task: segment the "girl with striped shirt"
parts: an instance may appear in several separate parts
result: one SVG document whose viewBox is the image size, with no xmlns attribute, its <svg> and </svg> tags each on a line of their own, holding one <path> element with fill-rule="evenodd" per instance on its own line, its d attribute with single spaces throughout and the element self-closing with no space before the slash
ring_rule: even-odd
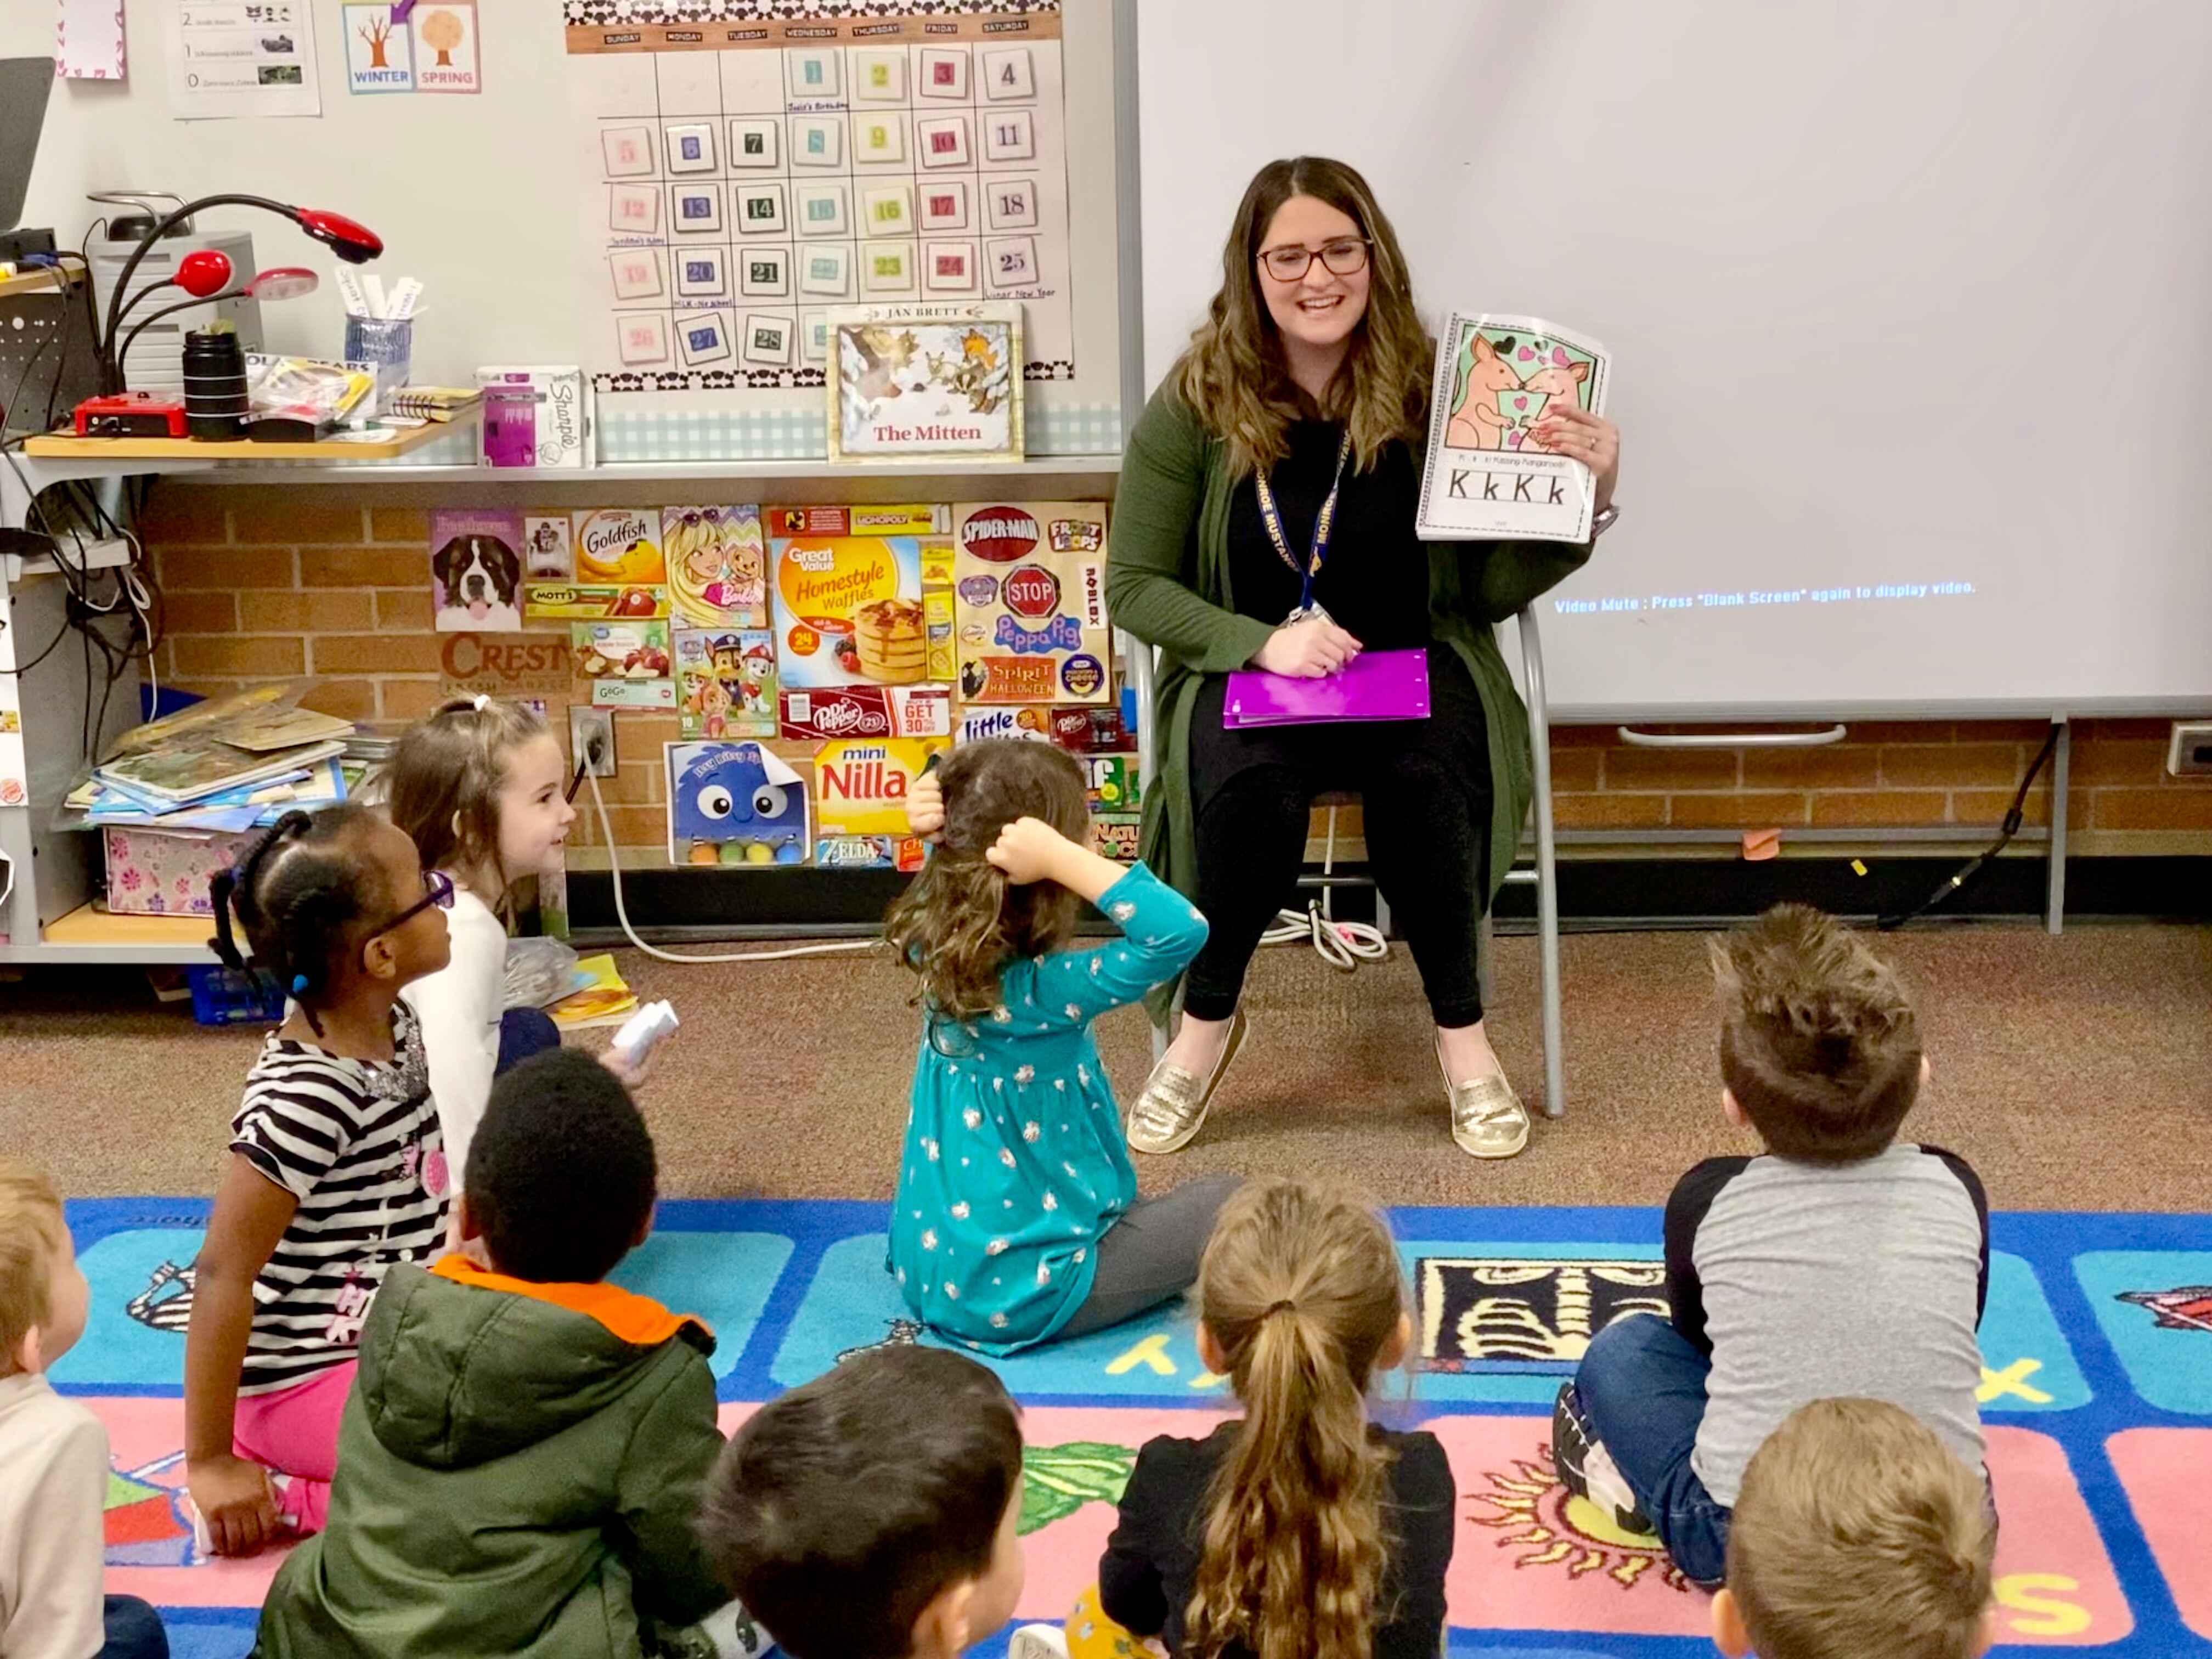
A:
<svg viewBox="0 0 2212 1659">
<path fill-rule="evenodd" d="M 449 1178 L 419 1031 L 400 989 L 447 964 L 451 880 L 422 868 L 412 841 L 372 810 L 351 805 L 287 815 L 213 884 L 220 957 L 243 968 L 229 926 L 234 907 L 258 970 L 275 974 L 293 1000 L 283 1025 L 268 1037 L 247 1080 L 197 1270 L 186 1346 L 186 1458 L 190 1495 L 216 1553 L 250 1554 L 282 1529 L 319 1530 L 334 1471 L 337 1429 L 369 1301 L 391 1264 L 436 1255 L 446 1230 Z"/>
</svg>

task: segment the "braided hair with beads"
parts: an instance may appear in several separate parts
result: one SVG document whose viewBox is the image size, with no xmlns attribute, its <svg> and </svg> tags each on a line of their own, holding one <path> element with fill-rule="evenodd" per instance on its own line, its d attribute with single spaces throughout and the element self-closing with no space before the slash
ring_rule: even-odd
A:
<svg viewBox="0 0 2212 1659">
<path fill-rule="evenodd" d="M 362 831 L 382 821 L 375 810 L 348 802 L 312 814 L 296 811 L 285 813 L 228 868 L 212 877 L 210 890 L 217 933 L 208 943 L 222 963 L 236 971 L 268 975 L 296 1003 L 317 1036 L 323 1035 L 316 1011 L 334 988 L 354 923 L 374 913 L 384 899 L 380 872 L 353 845 Z M 250 961 L 240 951 L 230 923 L 234 909 L 252 951 Z"/>
</svg>

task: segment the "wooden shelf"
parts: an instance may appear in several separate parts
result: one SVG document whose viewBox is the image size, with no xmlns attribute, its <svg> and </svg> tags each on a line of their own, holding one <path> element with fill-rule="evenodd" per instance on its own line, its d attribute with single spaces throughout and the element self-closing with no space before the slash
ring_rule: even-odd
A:
<svg viewBox="0 0 2212 1659">
<path fill-rule="evenodd" d="M 87 904 L 63 915 L 46 927 L 40 939 L 0 944 L 0 963 L 195 964 L 212 963 L 215 959 L 206 945 L 213 928 L 212 919 L 204 916 L 150 916 L 109 914 Z"/>
<path fill-rule="evenodd" d="M 185 460 L 240 465 L 278 460 L 309 460 L 337 465 L 382 461 L 420 449 L 472 423 L 480 411 L 473 409 L 466 416 L 447 423 L 429 422 L 419 428 L 393 428 L 385 441 L 377 442 L 325 440 L 306 442 L 207 441 L 165 438 L 96 438 L 54 434 L 28 439 L 21 452 L 33 459 L 65 460 Z"/>
<path fill-rule="evenodd" d="M 52 270 L 37 269 L 10 277 L 0 278 L 0 299 L 40 293 L 58 295 L 67 290 L 57 288 Z M 74 288 L 82 283 L 85 278 L 82 270 L 62 267 L 68 287 Z"/>
</svg>

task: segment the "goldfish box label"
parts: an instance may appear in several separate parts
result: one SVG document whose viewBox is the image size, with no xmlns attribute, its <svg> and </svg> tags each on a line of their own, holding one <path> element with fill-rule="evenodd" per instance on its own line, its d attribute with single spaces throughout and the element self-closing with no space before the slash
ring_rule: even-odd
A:
<svg viewBox="0 0 2212 1659">
<path fill-rule="evenodd" d="M 1103 502 L 960 503 L 953 507 L 955 558 L 953 581 L 957 682 L 963 702 L 972 704 L 1082 704 L 1110 699 L 1110 640 L 1104 600 L 1106 518 Z"/>
<path fill-rule="evenodd" d="M 906 799 L 931 755 L 949 746 L 944 740 L 890 738 L 877 740 L 841 740 L 824 744 L 814 760 L 818 836 L 903 835 L 907 832 Z"/>
<path fill-rule="evenodd" d="M 579 512 L 574 515 L 574 549 L 576 574 L 580 581 L 656 586 L 666 583 L 667 573 L 660 541 L 661 523 L 659 510 L 647 508 L 620 508 Z"/>
</svg>

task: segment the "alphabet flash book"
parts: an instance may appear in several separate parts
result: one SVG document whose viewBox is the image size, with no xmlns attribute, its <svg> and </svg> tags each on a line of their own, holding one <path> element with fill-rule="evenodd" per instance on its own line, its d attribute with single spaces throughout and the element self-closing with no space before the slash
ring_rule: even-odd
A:
<svg viewBox="0 0 2212 1659">
<path fill-rule="evenodd" d="M 1588 538 L 1594 511 L 1595 477 L 1582 462 L 1545 451 L 1534 433 L 1537 422 L 1553 404 L 1568 402 L 1591 414 L 1603 415 L 1610 382 L 1610 356 L 1596 341 L 1534 318 L 1452 313 L 1441 336 L 1416 533 L 1425 541 L 1489 538 L 1582 542 Z"/>
</svg>

